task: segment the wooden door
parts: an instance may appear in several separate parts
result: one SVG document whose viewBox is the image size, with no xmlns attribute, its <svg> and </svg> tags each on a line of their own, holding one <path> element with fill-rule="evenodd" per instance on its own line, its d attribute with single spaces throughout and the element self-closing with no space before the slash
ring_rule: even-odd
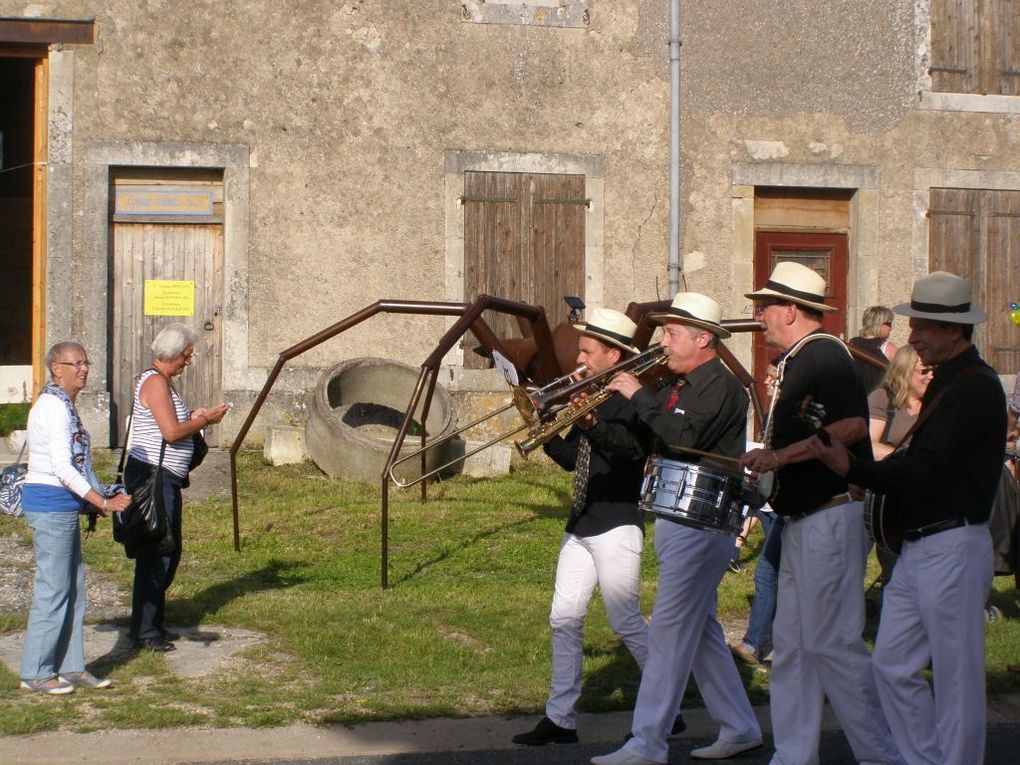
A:
<svg viewBox="0 0 1020 765">
<path fill-rule="evenodd" d="M 190 409 L 222 401 L 222 341 L 223 265 L 222 180 L 219 173 L 178 173 L 164 168 L 153 172 L 134 169 L 113 173 L 111 198 L 112 220 L 112 318 L 111 381 L 112 386 L 111 433 L 115 444 L 122 440 L 124 419 L 130 411 L 134 383 L 138 375 L 152 364 L 151 342 L 163 327 L 176 321 L 192 327 L 197 335 L 194 361 L 173 383 Z M 210 444 L 219 444 L 219 428 L 211 425 L 205 435 Z M 151 298 L 146 309 L 146 290 Z"/>
<path fill-rule="evenodd" d="M 569 311 L 563 296 L 584 296 L 585 180 L 583 175 L 537 174 L 489 172 L 466 172 L 464 203 L 464 262 L 465 300 L 474 300 L 481 293 L 544 307 L 551 327 L 567 319 Z M 498 336 L 518 337 L 517 321 L 511 317 L 487 314 L 485 318 Z M 483 365 L 475 354 L 467 352 L 464 366 L 477 368 Z M 466 336 L 464 344 L 476 342 L 472 336 Z"/>
<path fill-rule="evenodd" d="M 785 231 L 757 231 L 756 236 L 754 285 L 763 285 L 777 263 L 784 261 L 794 261 L 813 269 L 825 279 L 827 289 L 825 303 L 836 308 L 837 311 L 824 313 L 823 327 L 825 331 L 843 339 L 847 338 L 846 314 L 847 298 L 848 245 L 846 233 L 808 233 Z M 765 345 L 763 334 L 755 332 L 754 347 L 754 375 L 761 401 L 767 400 L 764 384 L 768 364 L 780 351 Z"/>
</svg>

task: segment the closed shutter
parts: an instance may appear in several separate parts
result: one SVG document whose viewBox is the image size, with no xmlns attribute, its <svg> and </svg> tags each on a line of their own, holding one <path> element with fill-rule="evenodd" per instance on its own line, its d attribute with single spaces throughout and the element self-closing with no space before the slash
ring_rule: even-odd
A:
<svg viewBox="0 0 1020 765">
<path fill-rule="evenodd" d="M 974 339 L 986 360 L 1003 375 L 1020 370 L 1020 349 L 1016 349 L 1019 329 L 1009 322 L 1009 303 L 1020 301 L 1020 190 L 933 189 L 930 195 L 929 228 L 929 267 L 931 271 L 946 270 L 969 279 L 973 287 L 973 303 L 988 314 L 988 321 L 976 326 Z"/>
<path fill-rule="evenodd" d="M 989 28 L 996 38 L 992 45 L 991 67 L 992 83 L 991 93 L 1014 96 L 1020 95 L 1020 0 L 985 0 L 991 8 Z"/>
<path fill-rule="evenodd" d="M 931 64 L 932 90 L 939 92 L 975 93 L 978 86 L 977 66 L 979 45 L 978 0 L 931 0 Z"/>
<path fill-rule="evenodd" d="M 544 307 L 551 327 L 566 319 L 569 311 L 562 296 L 584 294 L 585 180 L 583 175 L 483 172 L 465 172 L 464 219 L 465 300 L 471 301 L 484 294 Z M 498 336 L 520 337 L 517 321 L 514 317 L 488 312 L 485 318 Z M 465 367 L 478 368 L 488 364 L 474 353 L 465 353 Z M 473 337 L 465 337 L 466 348 L 475 342 Z"/>
</svg>

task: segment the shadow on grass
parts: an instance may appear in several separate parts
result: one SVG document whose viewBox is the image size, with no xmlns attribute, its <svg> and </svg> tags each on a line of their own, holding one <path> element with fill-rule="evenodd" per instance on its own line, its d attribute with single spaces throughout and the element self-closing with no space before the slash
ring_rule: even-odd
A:
<svg viewBox="0 0 1020 765">
<path fill-rule="evenodd" d="M 446 561 L 457 553 L 479 542 L 489 538 L 498 536 L 508 530 L 529 524 L 535 520 L 529 517 L 481 531 L 466 538 L 460 543 L 447 549 L 431 558 L 420 562 L 412 570 L 405 574 L 390 579 L 392 586 L 407 582 L 426 572 L 431 568 Z"/>
<path fill-rule="evenodd" d="M 168 599 L 171 615 L 167 622 L 185 625 L 200 625 L 207 615 L 215 613 L 240 596 L 256 592 L 290 587 L 306 582 L 309 578 L 293 572 L 300 564 L 292 562 L 273 560 L 257 570 L 241 574 L 227 581 L 217 583 L 183 600 Z M 111 650 L 90 663 L 90 668 L 99 675 L 108 674 L 114 669 L 130 661 L 137 654 L 125 630 Z M 213 640 L 217 637 L 211 633 L 199 633 L 188 639 Z"/>
</svg>

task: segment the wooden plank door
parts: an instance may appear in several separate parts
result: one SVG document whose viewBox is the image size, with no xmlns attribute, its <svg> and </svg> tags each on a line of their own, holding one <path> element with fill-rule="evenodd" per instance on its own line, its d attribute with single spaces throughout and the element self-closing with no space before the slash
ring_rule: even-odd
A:
<svg viewBox="0 0 1020 765">
<path fill-rule="evenodd" d="M 197 336 L 194 361 L 173 383 L 189 408 L 205 406 L 222 401 L 222 339 L 223 265 L 222 184 L 197 178 L 190 184 L 177 179 L 161 183 L 136 171 L 130 176 L 113 178 L 114 191 L 137 190 L 143 196 L 153 189 L 152 199 L 165 199 L 177 190 L 207 189 L 215 200 L 212 214 L 184 215 L 118 213 L 114 199 L 111 243 L 113 264 L 111 289 L 112 323 L 111 382 L 112 386 L 111 431 L 115 443 L 122 439 L 124 419 L 130 411 L 134 383 L 138 375 L 152 364 L 151 342 L 164 326 L 178 321 L 193 328 Z M 165 281 L 194 282 L 193 312 L 189 315 L 145 315 L 145 283 L 155 290 Z M 205 435 L 210 444 L 219 444 L 219 427 L 210 425 Z"/>
<path fill-rule="evenodd" d="M 808 233 L 785 231 L 757 231 L 756 236 L 755 263 L 755 285 L 763 285 L 776 264 L 783 261 L 794 261 L 813 269 L 824 277 L 827 287 L 826 304 L 835 307 L 837 311 L 824 313 L 823 327 L 825 331 L 843 339 L 847 338 L 846 314 L 847 298 L 848 244 L 846 233 Z M 766 346 L 762 333 L 757 332 L 754 341 L 754 376 L 762 402 L 767 399 L 764 383 L 768 364 L 780 351 Z"/>
</svg>

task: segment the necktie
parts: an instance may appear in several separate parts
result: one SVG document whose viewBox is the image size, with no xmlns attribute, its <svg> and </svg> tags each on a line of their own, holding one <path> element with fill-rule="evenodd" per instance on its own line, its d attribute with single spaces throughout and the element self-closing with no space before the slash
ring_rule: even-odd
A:
<svg viewBox="0 0 1020 765">
<path fill-rule="evenodd" d="M 579 516 L 583 511 L 585 504 L 590 465 L 591 446 L 590 442 L 586 436 L 581 435 L 575 467 L 572 499 L 570 511 L 571 517 Z"/>
<path fill-rule="evenodd" d="M 667 411 L 672 412 L 679 402 L 681 388 L 686 384 L 686 378 L 679 378 L 675 385 L 673 387 L 667 400 L 666 407 Z"/>
</svg>

